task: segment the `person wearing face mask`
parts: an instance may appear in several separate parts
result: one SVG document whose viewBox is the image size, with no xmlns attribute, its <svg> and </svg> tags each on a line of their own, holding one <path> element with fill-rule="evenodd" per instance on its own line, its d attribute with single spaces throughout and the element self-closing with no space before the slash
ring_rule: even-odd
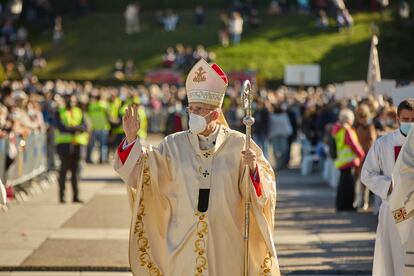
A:
<svg viewBox="0 0 414 276">
<path fill-rule="evenodd" d="M 151 146 L 143 147 L 136 134 L 140 126 L 136 106 L 129 106 L 123 120 L 126 138 L 119 146 L 114 165 L 115 169 L 127 185 L 133 212 L 130 233 L 130 245 L 129 250 L 131 269 L 134 275 L 242 275 L 244 258 L 243 241 L 244 215 L 244 191 L 243 186 L 247 182 L 252 200 L 249 254 L 249 275 L 280 275 L 273 239 L 274 216 L 276 197 L 275 175 L 271 166 L 264 157 L 259 147 L 252 141 L 252 149 L 244 151 L 245 135 L 229 128 L 223 115 L 221 108 L 228 82 L 225 74 L 216 64 L 210 65 L 201 58 L 189 72 L 186 82 L 186 87 L 188 100 L 189 130 L 168 135 L 157 147 Z"/>
<path fill-rule="evenodd" d="M 369 151 L 362 169 L 361 176 L 361 182 L 368 187 L 369 190 L 382 199 L 382 203 L 380 207 L 379 213 L 374 255 L 373 272 L 373 276 L 398 276 L 403 275 L 405 253 L 405 249 L 401 242 L 391 211 L 389 202 L 389 198 L 392 191 L 398 183 L 393 183 L 392 178 L 392 172 L 402 146 L 406 142 L 406 137 L 410 130 L 414 121 L 414 99 L 406 99 L 399 104 L 397 110 L 397 117 L 399 128 L 390 133 L 383 136 L 376 141 Z"/>
<path fill-rule="evenodd" d="M 55 131 L 54 139 L 57 146 L 57 152 L 61 161 L 61 165 L 59 171 L 59 177 L 58 181 L 59 185 L 59 199 L 60 203 L 65 203 L 65 187 L 67 170 L 71 172 L 71 180 L 74 203 L 83 203 L 79 198 L 79 191 L 78 187 L 79 175 L 80 170 L 79 169 L 80 164 L 82 147 L 85 147 L 88 143 L 89 139 L 84 117 L 81 109 L 77 105 L 77 101 L 75 95 L 67 94 L 64 96 L 65 100 L 65 106 L 58 109 L 56 117 L 57 119 L 57 125 Z"/>
</svg>

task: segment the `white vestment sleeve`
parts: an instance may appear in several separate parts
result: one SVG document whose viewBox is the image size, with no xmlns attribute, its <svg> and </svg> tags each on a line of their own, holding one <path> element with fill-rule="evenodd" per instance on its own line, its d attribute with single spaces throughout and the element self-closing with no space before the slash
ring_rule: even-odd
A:
<svg viewBox="0 0 414 276">
<path fill-rule="evenodd" d="M 408 138 L 402 154 L 400 162 L 399 171 L 401 179 L 401 186 L 402 184 L 406 193 L 404 201 L 406 208 L 407 214 L 414 210 L 414 134 L 413 130 Z"/>
<path fill-rule="evenodd" d="M 136 142 L 138 138 L 137 138 L 130 143 L 129 144 L 125 138 L 122 142 L 122 150 L 126 150 L 128 148 Z"/>
<path fill-rule="evenodd" d="M 276 250 L 273 243 L 271 241 L 271 236 L 273 235 L 276 200 L 276 184 L 274 171 L 269 163 L 265 158 L 260 148 L 251 140 L 251 147 L 256 153 L 258 170 L 260 178 L 260 184 L 262 195 L 258 197 L 250 176 L 250 172 L 248 167 L 243 166 L 240 168 L 241 172 L 241 177 L 239 183 L 239 190 L 242 196 L 245 197 L 245 184 L 247 183 L 252 204 L 252 209 L 251 210 L 259 227 L 270 254 L 276 258 Z"/>
<path fill-rule="evenodd" d="M 140 173 L 137 172 L 141 170 L 141 164 L 138 164 L 138 161 L 141 157 L 143 150 L 142 146 L 137 140 L 133 145 L 133 147 L 129 153 L 127 158 L 123 164 L 116 150 L 114 161 L 114 167 L 115 171 L 119 174 L 122 180 L 128 185 L 133 188 L 136 188 L 139 179 Z M 124 146 L 126 142 L 124 139 L 123 146 Z"/>
<path fill-rule="evenodd" d="M 390 197 L 390 207 L 401 238 L 401 242 L 404 243 L 408 240 L 413 221 L 412 213 L 414 209 L 414 133 L 412 130 L 407 138 L 407 139 L 405 144 L 401 150 L 399 157 L 394 168 L 393 175 L 394 189 Z"/>
<path fill-rule="evenodd" d="M 135 189 L 138 183 L 142 182 L 140 178 L 142 174 L 143 165 L 142 158 L 145 156 L 148 160 L 147 162 L 154 168 L 158 168 L 157 172 L 151 172 L 153 178 L 156 177 L 158 181 L 151 181 L 154 183 L 165 182 L 171 178 L 171 171 L 169 159 L 166 152 L 165 140 L 161 142 L 159 146 L 155 147 L 151 145 L 147 147 L 143 147 L 138 139 L 130 143 L 125 147 L 133 146 L 127 157 L 123 165 L 118 154 L 115 155 L 114 168 L 126 184 Z M 159 192 L 159 186 L 154 184 L 152 188 Z M 121 146 L 124 147 L 125 143 Z"/>
<path fill-rule="evenodd" d="M 361 173 L 361 182 L 371 191 L 385 201 L 387 199 L 389 188 L 391 184 L 392 180 L 390 177 L 384 175 L 381 168 L 382 166 L 380 145 L 377 141 L 370 149 L 364 163 Z"/>
</svg>

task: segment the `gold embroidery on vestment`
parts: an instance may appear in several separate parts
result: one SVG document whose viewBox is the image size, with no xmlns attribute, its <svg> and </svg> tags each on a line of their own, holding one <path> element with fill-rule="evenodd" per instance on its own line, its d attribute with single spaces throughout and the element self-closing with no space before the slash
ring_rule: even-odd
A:
<svg viewBox="0 0 414 276">
<path fill-rule="evenodd" d="M 194 75 L 193 81 L 198 83 L 201 82 L 206 81 L 206 75 L 205 77 L 206 71 L 201 67 L 200 66 L 196 72 L 195 73 L 195 77 Z"/>
<path fill-rule="evenodd" d="M 138 247 L 140 263 L 142 267 L 147 267 L 148 271 L 151 276 L 161 276 L 163 275 L 157 267 L 154 262 L 152 262 L 150 254 L 150 248 L 149 241 L 145 234 L 144 227 L 143 219 L 145 215 L 144 194 L 144 188 L 150 186 L 150 177 L 149 168 L 146 162 L 144 163 L 143 178 L 143 182 L 140 201 L 139 206 L 136 223 L 135 225 L 134 234 L 138 236 L 137 243 Z"/>
<path fill-rule="evenodd" d="M 263 264 L 261 266 L 262 272 L 261 270 L 260 276 L 270 276 L 271 274 L 271 269 L 273 264 L 270 253 L 267 253 L 267 255 L 264 259 Z"/>
<path fill-rule="evenodd" d="M 199 220 L 197 224 L 197 235 L 198 239 L 196 239 L 195 244 L 195 251 L 197 255 L 196 258 L 196 269 L 195 276 L 203 276 L 203 272 L 208 269 L 207 268 L 206 248 L 207 248 L 206 240 L 208 232 L 208 226 L 206 220 L 205 222 L 206 215 L 199 212 L 196 212 L 196 217 L 197 215 Z"/>
<path fill-rule="evenodd" d="M 403 207 L 393 211 L 393 216 L 396 223 L 399 223 L 404 221 L 411 217 L 414 214 L 411 212 L 407 214 L 405 207 Z"/>
</svg>

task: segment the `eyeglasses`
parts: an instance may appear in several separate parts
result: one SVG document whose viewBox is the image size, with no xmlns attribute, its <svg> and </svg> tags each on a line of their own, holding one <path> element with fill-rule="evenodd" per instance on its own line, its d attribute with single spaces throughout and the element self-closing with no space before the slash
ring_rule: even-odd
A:
<svg viewBox="0 0 414 276">
<path fill-rule="evenodd" d="M 186 110 L 188 114 L 192 113 L 197 114 L 205 114 L 215 110 L 217 109 L 211 109 L 199 107 L 187 107 Z"/>
</svg>

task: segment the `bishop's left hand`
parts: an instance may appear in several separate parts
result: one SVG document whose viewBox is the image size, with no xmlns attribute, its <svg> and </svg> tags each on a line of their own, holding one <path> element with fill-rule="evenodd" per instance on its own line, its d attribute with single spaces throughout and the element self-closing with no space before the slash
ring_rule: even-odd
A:
<svg viewBox="0 0 414 276">
<path fill-rule="evenodd" d="M 240 153 L 242 153 L 243 163 L 244 165 L 248 165 L 251 172 L 254 172 L 256 168 L 256 162 L 257 158 L 256 153 L 251 149 L 247 149 L 249 150 L 244 150 Z"/>
</svg>

